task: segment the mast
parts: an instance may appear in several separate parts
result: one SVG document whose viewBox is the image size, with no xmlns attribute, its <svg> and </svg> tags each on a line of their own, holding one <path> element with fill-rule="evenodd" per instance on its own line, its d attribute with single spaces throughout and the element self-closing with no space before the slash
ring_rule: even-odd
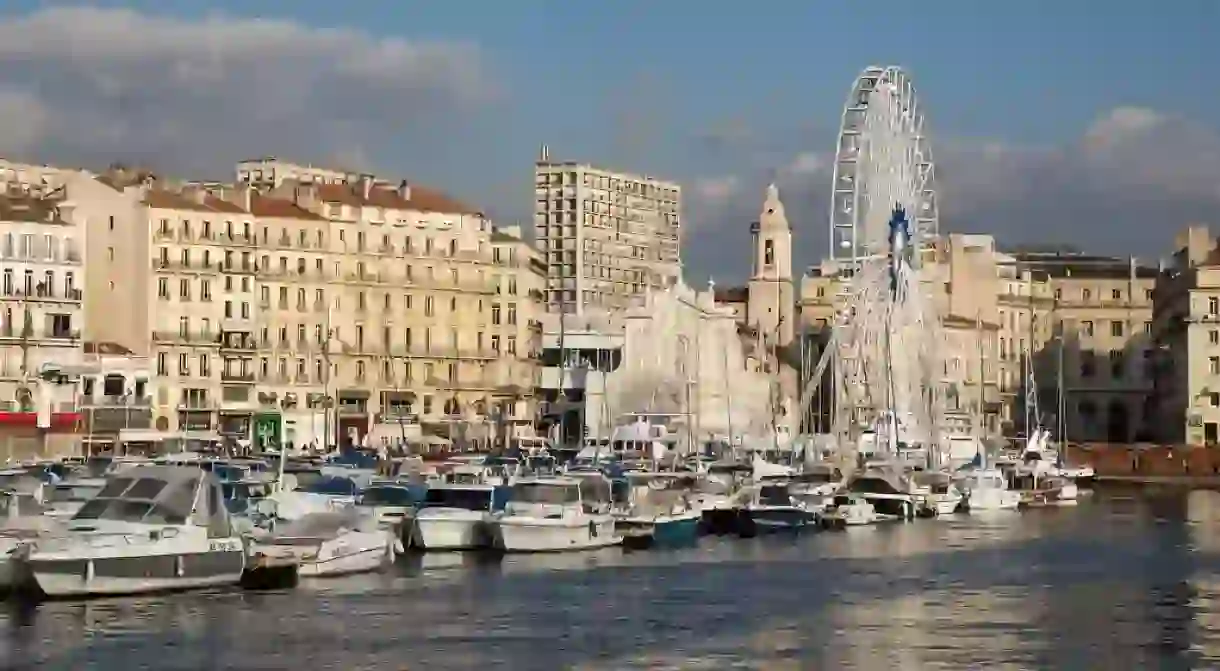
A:
<svg viewBox="0 0 1220 671">
<path fill-rule="evenodd" d="M 985 370 L 981 310 L 976 315 L 976 346 L 979 371 L 978 381 L 979 405 L 973 421 L 975 430 L 976 451 L 980 459 L 980 466 L 986 467 L 986 451 L 983 446 L 982 439 L 984 428 L 982 419 L 985 406 L 985 389 L 984 374 Z"/>
<path fill-rule="evenodd" d="M 726 426 L 728 433 L 728 442 L 732 455 L 736 458 L 736 447 L 733 440 L 734 436 L 732 422 L 732 399 L 731 386 L 729 376 L 729 365 L 728 346 L 722 348 L 723 377 L 725 393 L 726 415 Z"/>
</svg>

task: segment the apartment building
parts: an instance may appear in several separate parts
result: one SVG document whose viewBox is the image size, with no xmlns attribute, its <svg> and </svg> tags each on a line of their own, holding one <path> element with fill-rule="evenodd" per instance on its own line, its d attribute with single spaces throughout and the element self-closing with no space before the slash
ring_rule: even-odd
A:
<svg viewBox="0 0 1220 671">
<path fill-rule="evenodd" d="M 0 363 L 0 399 L 21 409 L 32 410 L 34 406 L 32 379 L 48 368 L 79 363 L 81 350 L 81 329 L 83 316 L 81 288 L 84 276 L 84 231 L 72 221 L 72 204 L 64 199 L 62 191 L 47 196 L 31 195 L 21 190 L 0 194 Z"/>
<path fill-rule="evenodd" d="M 345 184 L 358 183 L 363 176 L 360 172 L 337 169 L 331 167 L 302 164 L 269 156 L 239 161 L 236 166 L 237 183 L 250 185 L 260 189 L 269 189 L 279 187 L 286 182 L 293 182 L 301 184 Z"/>
<path fill-rule="evenodd" d="M 1070 440 L 1085 442 L 1096 441 L 1127 442 L 1149 439 L 1155 422 L 1153 407 L 1154 353 L 1152 339 L 1153 294 L 1158 268 L 1139 264 L 1135 259 L 1060 252 L 1037 253 L 1029 252 L 1012 254 L 1019 267 L 1048 276 L 1052 298 L 1042 303 L 1047 311 L 1035 315 L 1044 328 L 1035 331 L 1034 367 L 1044 412 L 1052 399 L 1058 407 L 1059 381 L 1061 372 L 1065 430 Z"/>
<path fill-rule="evenodd" d="M 492 349 L 502 353 L 495 366 L 496 388 L 503 397 L 496 410 L 507 431 L 514 435 L 531 435 L 538 408 L 534 394 L 540 375 L 541 326 L 545 305 L 546 267 L 535 247 L 526 240 L 519 226 L 497 228 L 492 234 L 493 261 L 499 275 L 496 281 L 500 309 L 493 303 L 492 326 Z M 497 312 L 502 313 L 498 324 Z"/>
<path fill-rule="evenodd" d="M 1155 430 L 1153 438 L 1159 442 L 1213 445 L 1220 443 L 1220 248 L 1207 227 L 1195 225 L 1177 235 L 1172 261 L 1158 277 L 1154 291 L 1153 340 L 1156 349 L 1154 365 Z"/>
<path fill-rule="evenodd" d="M 421 433 L 456 439 L 480 440 L 489 436 L 488 409 L 496 397 L 492 364 L 500 356 L 491 343 L 494 327 L 519 320 L 516 302 L 497 300 L 498 280 L 490 240 L 492 225 L 480 212 L 433 190 L 402 182 L 391 189 L 367 174 L 355 183 L 283 183 L 265 195 L 313 215 L 266 232 L 269 241 L 285 247 L 263 260 L 281 279 L 269 278 L 267 298 L 273 303 L 266 336 L 274 342 L 277 375 L 281 359 L 298 385 L 303 367 L 312 384 L 319 382 L 326 388 L 340 439 L 379 443 L 410 439 Z M 318 332 L 322 332 L 321 368 L 303 352 L 319 347 Z M 303 273 L 313 283 L 303 287 L 294 277 Z"/>
<path fill-rule="evenodd" d="M 545 146 L 535 167 L 536 200 L 534 222 L 537 244 L 547 266 L 546 297 L 549 311 L 581 313 L 587 307 L 625 308 L 649 288 L 662 288 L 674 285 L 680 276 L 681 190 L 678 184 L 647 176 L 611 171 L 580 163 L 552 161 Z"/>
</svg>

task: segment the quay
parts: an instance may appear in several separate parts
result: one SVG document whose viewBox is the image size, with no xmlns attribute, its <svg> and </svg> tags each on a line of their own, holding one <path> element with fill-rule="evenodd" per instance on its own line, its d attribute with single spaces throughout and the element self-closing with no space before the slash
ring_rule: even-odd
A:
<svg viewBox="0 0 1220 671">
<path fill-rule="evenodd" d="M 1097 481 L 1119 484 L 1184 487 L 1202 489 L 1220 489 L 1220 446 L 1162 445 L 1145 443 L 1129 444 L 1105 443 L 1068 444 L 1065 454 L 1069 463 L 1092 466 Z"/>
</svg>

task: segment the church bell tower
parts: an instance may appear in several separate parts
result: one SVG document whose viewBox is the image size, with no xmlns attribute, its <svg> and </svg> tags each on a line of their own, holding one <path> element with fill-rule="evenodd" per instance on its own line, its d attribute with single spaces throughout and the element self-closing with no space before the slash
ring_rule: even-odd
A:
<svg viewBox="0 0 1220 671">
<path fill-rule="evenodd" d="M 760 339 L 767 351 L 770 370 L 776 371 L 777 364 L 779 378 L 777 406 L 790 419 L 796 410 L 797 372 L 783 354 L 791 352 L 796 329 L 794 288 L 792 277 L 792 239 L 791 230 L 776 186 L 772 184 L 767 187 L 764 203 L 758 219 L 751 227 L 753 259 L 751 277 L 748 284 L 747 324 L 759 332 Z"/>
</svg>

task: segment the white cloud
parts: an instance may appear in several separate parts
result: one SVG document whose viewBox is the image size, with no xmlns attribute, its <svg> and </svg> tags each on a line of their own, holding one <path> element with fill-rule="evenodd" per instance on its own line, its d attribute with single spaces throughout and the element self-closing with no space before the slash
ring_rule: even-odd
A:
<svg viewBox="0 0 1220 671">
<path fill-rule="evenodd" d="M 1004 244 L 1067 243 L 1101 253 L 1134 254 L 1151 259 L 1168 253 L 1174 234 L 1189 222 L 1214 220 L 1220 209 L 1220 130 L 1163 111 L 1132 107 L 1118 107 L 1103 113 L 1074 140 L 1057 146 L 1025 146 L 994 140 L 975 141 L 941 136 L 933 137 L 942 210 L 942 227 L 946 230 L 994 233 Z M 789 163 L 776 171 L 796 240 L 798 267 L 815 262 L 825 254 L 827 196 L 833 168 L 828 153 L 805 151 L 792 152 Z M 727 267 L 743 272 L 748 262 L 733 245 L 713 245 L 703 242 L 714 235 L 735 236 L 760 205 L 763 179 L 724 174 L 716 180 L 736 185 L 733 194 L 720 193 L 717 208 L 707 207 L 699 224 L 704 236 L 688 245 L 686 257 L 696 278 L 714 267 L 722 277 Z"/>
<path fill-rule="evenodd" d="M 383 148 L 389 139 L 427 139 L 493 92 L 477 48 L 463 43 L 417 43 L 395 38 L 379 38 L 353 30 L 308 27 L 291 21 L 214 16 L 197 21 L 97 8 L 50 8 L 0 23 L 0 67 L 6 76 L 0 100 L 0 152 L 51 161 L 96 163 L 117 159 L 146 162 L 166 171 L 194 172 L 223 169 L 252 153 L 273 153 L 319 159 L 352 154 L 364 157 L 364 147 Z"/>
</svg>

